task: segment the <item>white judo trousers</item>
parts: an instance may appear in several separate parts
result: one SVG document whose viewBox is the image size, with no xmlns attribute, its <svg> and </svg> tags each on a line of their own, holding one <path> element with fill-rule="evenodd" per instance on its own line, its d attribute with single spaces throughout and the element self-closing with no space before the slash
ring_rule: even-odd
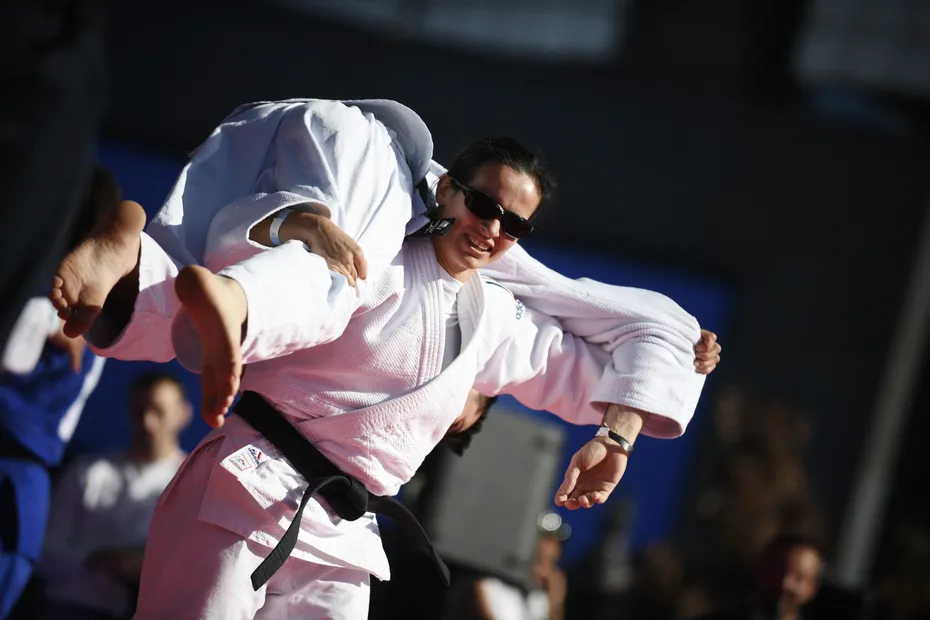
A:
<svg viewBox="0 0 930 620">
<path fill-rule="evenodd" d="M 171 492 L 164 495 L 150 527 L 146 547 L 141 589 L 134 618 L 138 620 L 290 620 L 364 620 L 368 617 L 370 578 L 368 571 L 324 565 L 292 557 L 256 592 L 250 585 L 250 575 L 270 552 L 269 548 L 222 527 L 198 518 L 204 491 L 196 484 L 184 484 L 185 480 L 206 480 L 217 467 L 218 442 L 203 444 L 191 455 L 172 485 Z M 248 493 L 232 476 L 226 482 L 226 492 L 243 494 L 243 500 L 249 500 Z"/>
</svg>

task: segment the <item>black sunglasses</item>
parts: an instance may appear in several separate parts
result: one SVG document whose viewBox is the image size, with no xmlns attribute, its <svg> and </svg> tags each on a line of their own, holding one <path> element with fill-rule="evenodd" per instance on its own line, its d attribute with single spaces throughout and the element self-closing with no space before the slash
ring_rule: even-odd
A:
<svg viewBox="0 0 930 620">
<path fill-rule="evenodd" d="M 534 228 L 533 224 L 525 218 L 500 206 L 493 198 L 450 177 L 451 184 L 463 192 L 466 207 L 478 218 L 487 220 L 496 219 L 500 221 L 502 232 L 509 237 L 516 239 L 524 237 L 533 232 Z"/>
</svg>

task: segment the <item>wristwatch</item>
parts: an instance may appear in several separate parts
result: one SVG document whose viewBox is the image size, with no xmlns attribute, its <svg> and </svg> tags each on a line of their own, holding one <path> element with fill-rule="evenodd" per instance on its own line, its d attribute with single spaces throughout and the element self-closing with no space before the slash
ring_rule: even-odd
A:
<svg viewBox="0 0 930 620">
<path fill-rule="evenodd" d="M 601 426 L 596 434 L 599 437 L 608 437 L 619 444 L 623 451 L 628 455 L 632 452 L 634 448 L 633 444 L 623 437 L 610 429 L 606 426 Z"/>
</svg>

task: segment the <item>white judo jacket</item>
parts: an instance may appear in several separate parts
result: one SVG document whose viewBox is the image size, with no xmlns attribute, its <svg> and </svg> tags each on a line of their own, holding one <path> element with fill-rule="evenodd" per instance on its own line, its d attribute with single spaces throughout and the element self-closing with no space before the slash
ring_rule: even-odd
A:
<svg viewBox="0 0 930 620">
<path fill-rule="evenodd" d="M 413 239 L 405 244 L 397 258 L 374 279 L 361 305 L 338 340 L 248 365 L 242 388 L 258 392 L 271 402 L 340 469 L 358 478 L 373 494 L 393 495 L 410 479 L 462 410 L 472 385 L 485 392 L 512 394 L 529 407 L 549 410 L 577 424 L 599 424 L 607 395 L 598 391 L 611 354 L 563 331 L 557 320 L 524 307 L 505 289 L 475 274 L 457 295 L 462 342 L 459 355 L 442 371 L 446 333 L 444 317 L 440 311 L 441 275 L 431 241 Z M 224 428 L 209 435 L 203 446 L 221 437 L 215 456 L 217 464 L 209 481 L 185 481 L 206 487 L 200 518 L 273 548 L 288 525 L 307 482 L 256 433 L 234 415 Z M 377 524 L 370 515 L 353 522 L 341 521 L 312 499 L 302 521 L 296 558 L 366 570 L 384 580 L 390 574 L 378 539 Z M 269 251 L 258 258 L 273 257 Z"/>
</svg>

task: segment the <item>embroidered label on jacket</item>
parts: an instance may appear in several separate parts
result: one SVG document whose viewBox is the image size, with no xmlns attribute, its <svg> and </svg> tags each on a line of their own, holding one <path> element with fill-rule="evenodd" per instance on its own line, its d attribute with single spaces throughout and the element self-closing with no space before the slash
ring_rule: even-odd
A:
<svg viewBox="0 0 930 620">
<path fill-rule="evenodd" d="M 263 440 L 256 443 L 247 445 L 226 457 L 221 463 L 223 467 L 235 475 L 239 476 L 243 473 L 250 471 L 257 467 L 269 459 L 277 458 L 279 455 L 278 451 L 268 442 Z"/>
</svg>

